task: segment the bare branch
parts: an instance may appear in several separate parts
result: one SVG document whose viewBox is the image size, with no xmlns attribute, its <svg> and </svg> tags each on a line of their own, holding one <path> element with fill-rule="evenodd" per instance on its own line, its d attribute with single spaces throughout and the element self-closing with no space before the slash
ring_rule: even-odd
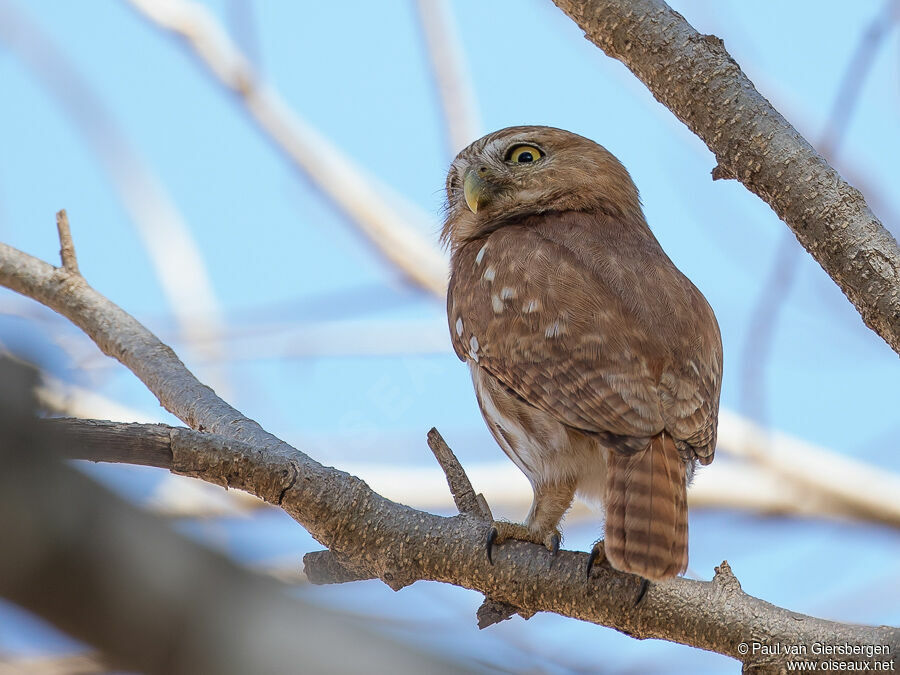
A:
<svg viewBox="0 0 900 675">
<path fill-rule="evenodd" d="M 60 252 L 61 261 L 64 268 L 71 274 L 80 275 L 75 251 L 66 210 L 62 209 L 57 213 L 56 217 L 58 233 L 61 247 Z"/>
<path fill-rule="evenodd" d="M 752 310 L 743 348 L 742 371 L 743 411 L 765 425 L 768 419 L 765 403 L 765 383 L 770 353 L 781 311 L 796 280 L 799 262 L 799 252 L 789 233 L 785 231 L 767 278 Z M 857 40 L 857 46 L 847 65 L 818 146 L 821 153 L 830 162 L 834 162 L 860 95 L 861 90 L 878 52 L 899 13 L 895 11 L 900 5 L 893 0 L 887 1 Z"/>
<path fill-rule="evenodd" d="M 88 333 L 101 349 L 129 367 L 168 409 L 197 430 L 209 430 L 210 435 L 183 430 L 169 433 L 171 465 L 176 472 L 249 492 L 285 510 L 346 567 L 366 570 L 396 590 L 419 580 L 439 581 L 468 588 L 527 613 L 548 611 L 612 627 L 633 636 L 661 638 L 712 650 L 749 662 L 756 657 L 742 654 L 739 646 L 750 637 L 761 642 L 791 644 L 821 640 L 823 636 L 852 645 L 890 644 L 893 654 L 900 654 L 900 629 L 842 624 L 798 615 L 718 583 L 678 579 L 652 585 L 637 608 L 633 602 L 642 584 L 638 578 L 604 565 L 596 566 L 589 582 L 583 578 L 588 555 L 562 550 L 552 559 L 543 547 L 520 541 L 508 541 L 494 552 L 494 565 L 489 565 L 484 554 L 484 524 L 470 516 L 440 517 L 392 502 L 377 494 L 358 478 L 323 466 L 267 432 L 216 396 L 189 372 L 170 349 L 125 312 L 92 289 L 82 277 L 77 277 L 0 243 L 0 283 L 56 309 Z M 160 454 L 160 463 L 169 462 L 168 456 Z"/>
<path fill-rule="evenodd" d="M 481 135 L 476 108 L 475 95 L 467 74 L 462 49 L 450 8 L 445 0 L 417 0 L 417 6 L 436 86 L 440 96 L 447 134 L 448 148 L 452 157 Z"/>
<path fill-rule="evenodd" d="M 234 92 L 261 129 L 316 186 L 352 220 L 388 261 L 395 265 L 413 283 L 441 299 L 445 298 L 448 276 L 447 263 L 436 247 L 422 234 L 423 228 L 407 216 L 417 210 L 366 174 L 337 148 L 297 115 L 275 89 L 260 82 L 258 74 L 214 18 L 202 5 L 186 0 L 169 0 L 163 3 L 152 0 L 129 0 L 130 4 L 147 19 L 184 39 L 187 45 L 223 86 Z M 425 223 L 426 217 L 416 218 Z"/>
<path fill-rule="evenodd" d="M 55 42 L 19 7 L 22 3 L 0 2 L 0 40 L 34 75 L 84 138 L 98 159 L 140 238 L 168 304 L 177 321 L 182 336 L 191 343 L 191 355 L 195 350 L 209 362 L 220 363 L 226 351 L 218 340 L 224 320 L 201 250 L 190 229 L 165 187 L 143 159 L 97 92 L 78 70 L 73 60 L 60 53 Z M 228 391 L 227 378 L 219 367 L 204 369 L 219 391 Z"/>
<path fill-rule="evenodd" d="M 866 324 L 900 354 L 900 252 L 897 243 L 872 213 L 861 193 L 843 179 L 756 89 L 725 49 L 719 37 L 699 34 L 662 0 L 553 0 L 585 31 L 586 37 L 612 57 L 621 61 L 648 87 L 652 94 L 702 139 L 717 157 L 720 175 L 732 175 L 770 205 L 855 306 Z"/>
<path fill-rule="evenodd" d="M 415 511 L 382 499 L 349 475 L 322 467 L 307 459 L 297 462 L 287 455 L 274 460 L 250 444 L 216 435 L 156 425 L 126 425 L 77 420 L 60 420 L 45 423 L 73 431 L 69 457 L 120 459 L 129 446 L 123 437 L 148 432 L 144 441 L 132 443 L 134 463 L 150 464 L 151 460 L 175 472 L 268 496 L 308 528 L 321 541 L 339 551 L 340 559 L 324 551 L 305 558 L 311 581 L 331 584 L 375 575 L 396 589 L 421 578 L 442 581 L 477 590 L 490 596 L 480 618 L 488 623 L 513 609 L 527 617 L 538 611 L 550 611 L 611 626 L 636 637 L 659 637 L 707 648 L 739 658 L 738 645 L 752 635 L 763 641 L 812 641 L 827 636 L 854 644 L 900 644 L 900 630 L 841 625 L 791 613 L 744 594 L 733 581 L 700 582 L 681 579 L 652 586 L 638 609 L 633 608 L 634 578 L 601 565 L 587 587 L 583 579 L 586 554 L 562 551 L 552 564 L 543 548 L 520 542 L 504 545 L 493 568 L 483 561 L 483 534 L 473 521 L 460 516 L 449 519 Z M 109 433 L 118 437 L 110 443 L 116 451 L 104 449 Z M 322 533 L 328 526 L 336 529 L 331 535 Z"/>
<path fill-rule="evenodd" d="M 489 513 L 483 512 L 474 490 L 465 471 L 452 451 L 435 427 L 428 432 L 427 441 L 429 446 L 445 474 L 449 488 L 460 514 L 470 515 L 483 520 L 489 520 Z"/>
<path fill-rule="evenodd" d="M 767 513 L 787 513 L 807 516 L 864 519 L 900 528 L 900 476 L 779 433 L 769 432 L 724 412 L 728 423 L 719 448 L 735 459 L 720 461 L 700 472 L 688 493 L 691 507 L 740 508 Z M 186 430 L 155 424 L 127 424 L 85 419 L 81 420 L 55 420 L 48 422 L 70 428 L 74 441 L 71 458 L 150 465 L 175 470 L 166 460 L 173 435 L 181 442 L 192 442 Z M 442 478 L 436 470 L 398 466 L 383 467 L 351 464 L 344 467 L 369 481 L 382 495 L 421 508 L 446 508 L 450 501 L 437 496 Z M 493 500 L 507 508 L 527 508 L 532 496 L 530 488 L 513 464 L 479 464 L 469 471 L 479 485 L 506 486 L 503 492 L 495 488 Z M 470 514 L 481 520 L 494 520 L 484 505 Z M 205 442 L 227 442 L 207 433 L 199 438 Z M 588 515 L 590 511 L 585 509 L 570 516 L 570 520 Z M 817 472 L 808 472 L 808 466 L 817 466 Z M 408 490 L 409 485 L 418 485 L 418 490 Z"/>
</svg>

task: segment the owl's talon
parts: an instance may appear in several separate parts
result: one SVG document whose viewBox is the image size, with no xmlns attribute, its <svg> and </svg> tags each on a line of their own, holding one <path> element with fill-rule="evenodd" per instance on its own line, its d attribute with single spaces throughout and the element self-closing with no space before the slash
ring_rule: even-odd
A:
<svg viewBox="0 0 900 675">
<path fill-rule="evenodd" d="M 634 603 L 633 607 L 637 607 L 643 599 L 649 587 L 649 580 L 643 577 L 642 582 L 637 598 Z"/>
<path fill-rule="evenodd" d="M 550 537 L 550 545 L 549 549 L 552 556 L 556 556 L 560 548 L 560 537 L 558 533 L 554 532 Z"/>
<path fill-rule="evenodd" d="M 561 536 L 555 528 L 547 534 L 530 529 L 527 525 L 500 521 L 495 521 L 488 532 L 486 539 L 486 550 L 489 563 L 493 565 L 492 553 L 495 544 L 500 544 L 509 539 L 529 542 L 544 546 L 554 557 L 560 549 Z"/>
<path fill-rule="evenodd" d="M 602 539 L 594 544 L 591 551 L 590 551 L 586 567 L 586 579 L 590 581 L 591 572 L 595 563 L 598 559 L 605 558 L 605 553 Z M 638 601 L 639 603 L 640 597 Z"/>
<path fill-rule="evenodd" d="M 495 541 L 498 535 L 498 529 L 493 526 L 490 529 L 486 538 L 486 551 L 489 564 L 493 565 L 492 554 L 492 548 Z"/>
</svg>

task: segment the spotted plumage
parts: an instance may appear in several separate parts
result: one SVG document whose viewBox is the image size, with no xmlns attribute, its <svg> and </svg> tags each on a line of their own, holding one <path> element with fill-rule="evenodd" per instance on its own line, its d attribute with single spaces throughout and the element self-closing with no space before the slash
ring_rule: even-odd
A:
<svg viewBox="0 0 900 675">
<path fill-rule="evenodd" d="M 452 274 L 448 298 L 448 316 L 455 352 L 469 365 L 482 413 L 495 440 L 532 482 L 536 496 L 525 525 L 499 524 L 500 537 L 524 538 L 558 547 L 557 526 L 576 492 L 606 504 L 606 556 L 614 566 L 656 580 L 682 573 L 687 563 L 687 523 L 685 489 L 696 462 L 706 464 L 713 460 L 722 367 L 721 343 L 715 316 L 703 296 L 666 256 L 644 220 L 636 190 L 626 170 L 609 152 L 586 138 L 548 127 L 516 127 L 492 133 L 463 150 L 451 166 L 447 182 L 448 214 L 443 233 L 452 250 Z"/>
</svg>

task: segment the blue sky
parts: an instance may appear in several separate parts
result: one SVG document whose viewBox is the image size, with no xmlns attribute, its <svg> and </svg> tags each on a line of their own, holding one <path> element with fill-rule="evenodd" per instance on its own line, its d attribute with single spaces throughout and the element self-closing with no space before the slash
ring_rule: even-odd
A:
<svg viewBox="0 0 900 675">
<path fill-rule="evenodd" d="M 0 43 L 0 78 L 4 93 L 0 129 L 0 240 L 47 260 L 57 261 L 54 212 L 68 208 L 82 271 L 91 284 L 167 339 L 200 375 L 220 367 L 231 384 L 231 403 L 321 460 L 360 459 L 428 463 L 422 440 L 428 428 L 438 426 L 465 461 L 493 461 L 501 456 L 481 423 L 466 371 L 445 344 L 424 355 L 285 357 L 284 352 L 306 346 L 305 323 L 349 319 L 373 323 L 443 330 L 443 306 L 431 298 L 405 286 L 337 210 L 286 159 L 180 42 L 150 25 L 123 2 L 68 3 L 57 0 L 0 0 L 0 19 L 12 11 L 38 28 L 91 90 L 107 114 L 94 133 L 121 134 L 162 185 L 196 238 L 230 331 L 263 330 L 267 348 L 220 364 L 203 363 L 180 345 L 170 308 L 109 173 L 76 118 L 88 110 L 74 93 L 76 112 L 59 104 L 60 83 L 47 87 L 6 36 Z M 548 1 L 451 1 L 484 132 L 514 124 L 545 124 L 566 128 L 601 142 L 624 162 L 640 189 L 648 221 L 669 255 L 706 295 L 720 320 L 725 348 L 723 406 L 742 413 L 746 371 L 763 371 L 765 423 L 814 442 L 898 471 L 897 357 L 862 321 L 838 289 L 806 253 L 798 251 L 796 281 L 786 298 L 767 362 L 746 365 L 743 358 L 750 317 L 787 229 L 767 206 L 735 181 L 710 181 L 714 156 L 621 65 L 584 40 L 579 29 Z M 234 4 L 224 1 L 205 3 L 253 54 L 261 71 L 294 110 L 366 170 L 427 213 L 422 232 L 436 240 L 449 153 L 414 3 L 401 0 L 330 3 L 252 2 L 255 27 L 234 26 Z M 844 71 L 860 37 L 883 6 L 878 2 L 840 3 L 796 0 L 790 3 L 672 3 L 700 32 L 715 33 L 761 91 L 812 143 L 821 137 Z M 896 160 L 900 153 L 900 50 L 895 29 L 884 41 L 867 76 L 835 164 L 878 194 L 885 219 L 900 212 Z M 900 617 L 860 604 L 817 605 L 814 588 L 795 594 L 785 556 L 789 549 L 815 560 L 833 537 L 847 537 L 847 528 L 804 521 L 768 522 L 742 514 L 692 516 L 692 528 L 740 525 L 746 537 L 783 539 L 783 548 L 735 551 L 746 583 L 773 602 L 863 622 L 900 621 Z M 0 312 L 0 341 L 28 351 L 63 377 L 170 422 L 141 384 L 119 366 L 82 371 L 74 368 L 56 338 L 76 333 L 62 322 L 39 324 Z M 895 556 L 900 550 L 897 534 L 869 528 L 859 546 Z M 706 572 L 725 556 L 709 533 L 693 542 Z M 595 636 L 600 629 L 549 619 L 558 635 Z M 885 574 L 887 559 L 874 554 L 858 572 L 873 579 Z M 40 43 L 32 30 L 21 27 L 14 40 L 28 48 Z M 28 306 L 2 290 L 0 308 Z M 467 627 L 458 629 L 461 640 L 484 641 Z M 768 582 L 776 568 L 783 582 Z"/>
</svg>

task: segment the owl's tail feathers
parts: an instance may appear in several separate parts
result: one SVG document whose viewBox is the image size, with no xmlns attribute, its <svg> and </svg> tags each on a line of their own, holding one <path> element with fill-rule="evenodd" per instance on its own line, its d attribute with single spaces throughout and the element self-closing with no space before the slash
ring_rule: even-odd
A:
<svg viewBox="0 0 900 675">
<path fill-rule="evenodd" d="M 609 452 L 606 497 L 605 556 L 613 567 L 656 581 L 674 577 L 686 570 L 688 558 L 688 529 L 686 495 L 686 468 L 671 437 L 664 432 L 652 438 L 648 448 L 634 453 Z"/>
</svg>

